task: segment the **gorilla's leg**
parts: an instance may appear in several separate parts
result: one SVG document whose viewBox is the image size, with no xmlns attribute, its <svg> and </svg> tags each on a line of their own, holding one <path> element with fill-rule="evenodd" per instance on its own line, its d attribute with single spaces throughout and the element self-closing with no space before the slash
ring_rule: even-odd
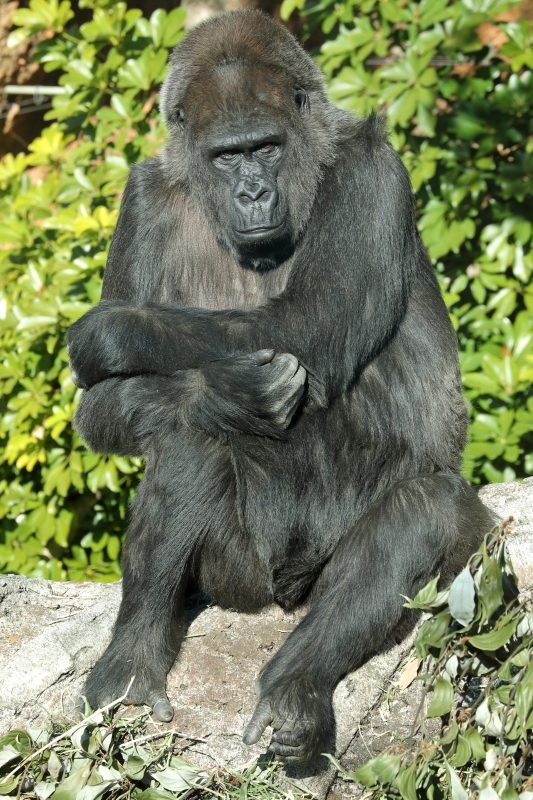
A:
<svg viewBox="0 0 533 800">
<path fill-rule="evenodd" d="M 432 474 L 402 481 L 386 492 L 343 538 L 318 580 L 309 613 L 262 672 L 258 682 L 259 702 L 245 733 L 244 742 L 255 743 L 269 724 L 275 729 L 270 749 L 288 764 L 306 761 L 323 752 L 331 752 L 334 742 L 333 692 L 340 679 L 376 651 L 404 613 L 402 595 L 411 596 L 440 569 L 449 574 L 462 566 L 492 526 L 491 516 L 468 485 L 459 476 L 451 474 Z"/>
<path fill-rule="evenodd" d="M 173 711 L 166 694 L 166 676 L 173 664 L 181 643 L 185 590 L 193 559 L 204 537 L 214 532 L 234 529 L 236 525 L 233 475 L 226 448 L 201 433 L 181 431 L 174 436 L 153 440 L 152 452 L 148 454 L 145 476 L 135 498 L 123 559 L 123 597 L 111 643 L 89 676 L 86 687 L 86 697 L 94 709 L 124 694 L 132 675 L 136 678 L 128 694 L 128 702 L 151 705 L 156 718 L 166 722 L 172 718 Z"/>
</svg>

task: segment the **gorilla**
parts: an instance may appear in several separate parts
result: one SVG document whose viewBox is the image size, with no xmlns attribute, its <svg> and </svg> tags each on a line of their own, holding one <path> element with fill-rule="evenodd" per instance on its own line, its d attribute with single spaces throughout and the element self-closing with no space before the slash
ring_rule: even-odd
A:
<svg viewBox="0 0 533 800">
<path fill-rule="evenodd" d="M 185 595 L 191 582 L 222 605 L 251 613 L 274 602 L 286 610 L 305 604 L 309 612 L 258 676 L 258 703 L 243 738 L 255 744 L 269 725 L 273 730 L 269 749 L 286 764 L 305 762 L 334 747 L 333 691 L 340 679 L 375 651 L 403 615 L 403 600 L 436 574 L 449 575 L 460 569 L 492 524 L 488 513 L 459 473 L 467 426 L 454 334 L 430 263 L 417 232 L 411 186 L 402 162 L 389 145 L 380 116 L 356 119 L 330 104 L 320 71 L 284 27 L 258 11 L 241 10 L 210 19 L 192 31 L 172 53 L 160 105 L 170 136 L 161 154 L 132 167 L 105 271 L 101 302 L 70 327 L 69 352 L 75 383 L 84 389 L 74 423 L 93 451 L 145 457 L 145 475 L 134 500 L 123 557 L 123 597 L 112 640 L 88 679 L 85 696 L 94 708 L 122 695 L 134 675 L 127 701 L 151 706 L 156 720 L 169 721 L 174 713 L 166 694 L 166 677 L 178 653 L 183 632 Z"/>
</svg>

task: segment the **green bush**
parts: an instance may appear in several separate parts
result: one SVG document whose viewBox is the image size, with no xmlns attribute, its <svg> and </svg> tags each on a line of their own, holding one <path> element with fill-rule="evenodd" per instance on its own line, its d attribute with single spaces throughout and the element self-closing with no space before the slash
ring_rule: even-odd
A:
<svg viewBox="0 0 533 800">
<path fill-rule="evenodd" d="M 368 787 L 362 800 L 418 800 L 464 800 L 474 796 L 481 800 L 533 800 L 533 782 L 530 769 L 533 729 L 533 613 L 530 605 L 519 599 L 517 582 L 505 543 L 508 527 L 506 522 L 485 538 L 484 544 L 446 590 L 438 592 L 436 577 L 406 607 L 419 609 L 432 614 L 419 629 L 415 645 L 419 669 L 424 670 L 424 701 L 418 711 L 421 718 L 413 721 L 413 730 L 421 722 L 421 735 L 414 741 L 394 742 L 381 754 L 345 777 Z M 426 724 L 427 718 L 442 717 L 445 725 L 441 735 L 431 735 Z"/>
<path fill-rule="evenodd" d="M 138 480 L 139 462 L 114 456 L 101 457 L 88 452 L 70 425 L 79 393 L 70 378 L 64 336 L 70 324 L 100 299 L 102 271 L 130 164 L 156 153 L 164 140 L 164 130 L 156 113 L 148 115 L 155 103 L 157 87 L 164 76 L 169 49 L 182 38 L 184 10 L 156 10 L 148 20 L 124 4 L 85 0 L 84 7 L 92 9 L 93 19 L 80 27 L 64 27 L 73 16 L 69 0 L 31 0 L 29 8 L 15 12 L 14 23 L 22 26 L 11 35 L 14 42 L 43 28 L 56 34 L 41 44 L 36 55 L 47 71 L 61 70 L 60 84 L 66 88 L 46 117 L 53 122 L 30 146 L 30 154 L 8 155 L 0 164 L 0 336 L 3 358 L 0 366 L 3 454 L 0 459 L 0 568 L 5 571 L 56 579 L 109 581 L 119 578 L 118 556 L 127 521 L 127 507 Z"/>
<path fill-rule="evenodd" d="M 47 71 L 60 71 L 65 94 L 54 98 L 49 127 L 31 144 L 29 154 L 7 155 L 0 164 L 0 395 L 4 451 L 0 458 L 0 571 L 59 579 L 109 581 L 119 577 L 118 555 L 127 520 L 127 506 L 138 481 L 139 462 L 118 457 L 100 457 L 88 452 L 70 426 L 78 394 L 69 376 L 64 335 L 69 325 L 99 299 L 102 271 L 129 165 L 156 152 L 164 140 L 164 129 L 153 109 L 169 50 L 183 35 L 184 10 L 155 11 L 148 20 L 122 2 L 81 1 L 93 18 L 81 26 L 68 25 L 73 16 L 70 0 L 30 0 L 29 8 L 16 11 L 14 43 L 42 29 L 51 33 L 39 46 L 36 57 Z M 421 233 L 434 261 L 459 338 L 464 379 L 474 418 L 464 471 L 473 482 L 510 480 L 533 473 L 533 287 L 528 284 L 532 270 L 533 80 L 532 30 L 528 22 L 495 22 L 496 16 L 517 3 L 498 0 L 424 0 L 420 4 L 399 0 L 352 2 L 285 0 L 282 11 L 288 17 L 299 4 L 308 37 L 319 26 L 326 40 L 317 57 L 329 80 L 333 101 L 359 113 L 386 106 L 394 144 L 403 157 L 419 196 Z M 369 61 L 391 55 L 390 61 L 375 68 Z M 497 45 L 482 45 L 490 34 Z"/>
</svg>

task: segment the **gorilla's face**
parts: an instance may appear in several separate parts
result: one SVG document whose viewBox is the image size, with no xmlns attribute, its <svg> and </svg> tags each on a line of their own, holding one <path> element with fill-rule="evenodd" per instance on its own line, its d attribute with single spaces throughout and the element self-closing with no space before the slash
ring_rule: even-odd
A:
<svg viewBox="0 0 533 800">
<path fill-rule="evenodd" d="M 285 132 L 273 123 L 254 126 L 234 134 L 212 135 L 208 144 L 208 157 L 214 172 L 214 179 L 219 184 L 222 215 L 227 221 L 228 233 L 238 250 L 259 252 L 264 249 L 274 247 L 289 239 L 291 234 L 286 200 L 278 184 L 278 173 L 283 162 L 285 142 Z"/>
<path fill-rule="evenodd" d="M 243 266 L 261 270 L 274 268 L 290 256 L 308 221 L 321 176 L 330 137 L 322 129 L 321 116 L 314 124 L 309 93 L 283 66 L 257 59 L 234 58 L 224 52 L 204 67 L 198 54 L 187 67 L 188 77 L 183 76 L 183 67 L 178 60 L 172 65 L 163 88 L 162 106 L 170 132 L 166 158 L 170 172 L 180 176 L 218 241 L 229 248 Z"/>
</svg>

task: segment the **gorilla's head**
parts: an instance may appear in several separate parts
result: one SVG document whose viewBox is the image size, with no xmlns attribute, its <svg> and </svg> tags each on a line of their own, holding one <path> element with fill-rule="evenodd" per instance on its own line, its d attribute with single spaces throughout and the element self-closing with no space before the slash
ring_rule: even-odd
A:
<svg viewBox="0 0 533 800">
<path fill-rule="evenodd" d="M 286 256 L 306 227 L 324 166 L 333 160 L 343 114 L 327 101 L 322 74 L 298 43 L 283 27 L 260 12 L 243 9 L 211 19 L 194 29 L 172 53 L 168 75 L 162 88 L 161 109 L 170 133 L 165 155 L 169 176 L 188 187 L 192 197 L 205 215 L 216 237 L 236 253 L 242 263 L 258 268 L 273 266 Z"/>
</svg>

